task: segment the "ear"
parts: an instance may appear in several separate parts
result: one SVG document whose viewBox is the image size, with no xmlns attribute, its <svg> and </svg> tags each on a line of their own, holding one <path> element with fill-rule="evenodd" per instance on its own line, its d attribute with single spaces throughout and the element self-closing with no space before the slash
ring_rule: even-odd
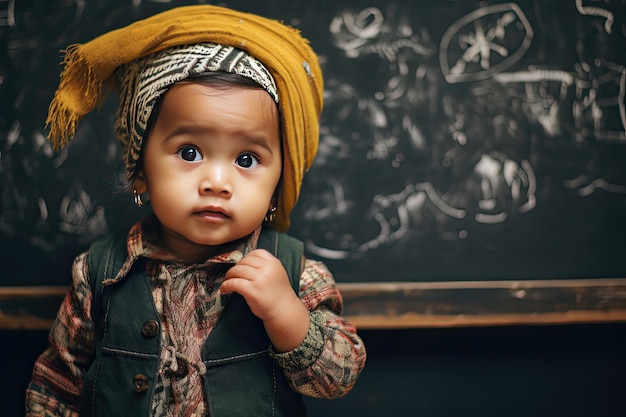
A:
<svg viewBox="0 0 626 417">
<path fill-rule="evenodd" d="M 131 190 L 135 189 L 139 195 L 143 194 L 147 192 L 148 190 L 147 183 L 144 176 L 143 172 L 140 171 L 132 178 L 131 183 Z"/>
<path fill-rule="evenodd" d="M 268 210 L 270 210 L 274 207 L 277 207 L 278 203 L 278 197 L 280 183 L 279 182 L 279 186 L 277 186 L 270 201 L 270 206 L 269 204 Z"/>
</svg>

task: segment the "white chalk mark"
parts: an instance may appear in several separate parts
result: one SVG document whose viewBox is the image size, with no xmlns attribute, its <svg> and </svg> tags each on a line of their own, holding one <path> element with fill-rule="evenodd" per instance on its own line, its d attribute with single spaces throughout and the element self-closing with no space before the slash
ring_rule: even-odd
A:
<svg viewBox="0 0 626 417">
<path fill-rule="evenodd" d="M 378 55 L 389 62 L 397 62 L 397 54 L 404 49 L 409 49 L 419 55 L 430 56 L 434 51 L 414 35 L 411 27 L 405 23 L 394 25 L 385 20 L 383 13 L 377 7 L 369 7 L 357 13 L 346 11 L 332 19 L 329 28 L 337 47 L 343 50 L 348 57 L 353 58 L 373 53 Z"/>
<path fill-rule="evenodd" d="M 599 7 L 591 6 L 583 6 L 583 0 L 576 0 L 576 7 L 578 11 L 581 15 L 585 15 L 601 17 L 606 19 L 605 21 L 604 28 L 607 34 L 611 34 L 612 30 L 612 26 L 614 22 L 614 17 L 613 13 L 605 9 Z"/>
<path fill-rule="evenodd" d="M 593 126 L 593 132 L 595 140 L 626 143 L 626 67 L 606 61 L 599 60 L 594 68 L 587 65 L 581 65 L 580 68 L 583 72 L 580 77 L 576 79 L 577 99 L 573 104 L 573 112 L 576 124 L 580 129 L 584 124 L 585 120 L 590 120 Z M 586 73 L 590 80 L 581 79 Z"/>
<path fill-rule="evenodd" d="M 493 214 L 477 213 L 475 217 L 476 222 L 484 224 L 495 224 L 500 223 L 506 220 L 507 216 L 507 214 L 503 212 L 497 214 Z"/>
<path fill-rule="evenodd" d="M 536 205 L 536 193 L 537 183 L 533 168 L 529 161 L 525 160 L 521 160 L 521 165 L 525 174 L 526 174 L 527 186 L 526 198 L 527 196 L 528 201 L 519 208 L 519 213 L 526 213 L 533 209 Z"/>
<path fill-rule="evenodd" d="M 609 182 L 602 178 L 598 178 L 594 180 L 589 182 L 587 185 L 581 186 L 583 181 L 587 179 L 584 177 L 578 177 L 578 178 L 564 182 L 567 188 L 578 188 L 577 193 L 581 196 L 585 197 L 589 196 L 597 190 L 600 189 L 611 193 L 618 194 L 626 194 L 626 186 L 609 183 Z"/>
<path fill-rule="evenodd" d="M 522 71 L 511 73 L 502 73 L 494 75 L 495 80 L 501 83 L 520 83 L 546 81 L 559 81 L 569 86 L 574 83 L 574 75 L 565 71 L 557 70 L 547 70 L 538 69 L 530 71 Z"/>
<path fill-rule="evenodd" d="M 440 42 L 439 59 L 442 72 L 446 80 L 450 83 L 455 83 L 484 80 L 500 72 L 514 64 L 526 53 L 534 37 L 533 29 L 521 9 L 515 3 L 505 3 L 498 5 L 488 6 L 475 10 L 454 23 L 446 30 Z M 451 46 L 454 39 L 457 39 L 463 52 L 459 57 L 448 56 L 452 50 Z M 473 24 L 474 32 L 459 33 L 465 29 Z M 479 71 L 472 71 L 474 63 L 479 63 Z M 518 42 L 512 45 L 505 45 L 508 40 L 509 43 Z M 495 23 L 489 22 L 490 18 L 495 19 Z M 516 35 L 507 36 L 510 32 Z"/>
<path fill-rule="evenodd" d="M 465 210 L 456 208 L 450 205 L 442 199 L 434 188 L 431 183 L 421 183 L 414 186 L 416 190 L 424 191 L 429 199 L 430 202 L 442 212 L 447 215 L 454 218 L 461 219 L 465 218 L 466 214 Z"/>
<path fill-rule="evenodd" d="M 48 217 L 48 211 L 47 206 L 45 201 L 42 197 L 38 197 L 38 205 L 40 213 L 41 222 L 44 223 L 47 221 Z"/>
<path fill-rule="evenodd" d="M 307 240 L 304 244 L 307 250 L 313 254 L 317 256 L 322 257 L 327 259 L 338 260 L 345 259 L 351 256 L 349 251 L 329 249 L 328 248 L 320 247 L 310 240 Z"/>
<path fill-rule="evenodd" d="M 332 200 L 334 203 L 321 208 L 316 207 L 306 211 L 307 218 L 315 220 L 321 220 L 329 218 L 335 215 L 345 214 L 348 210 L 348 203 L 345 197 L 343 186 L 336 178 L 329 178 L 328 183 L 332 192 Z"/>
</svg>

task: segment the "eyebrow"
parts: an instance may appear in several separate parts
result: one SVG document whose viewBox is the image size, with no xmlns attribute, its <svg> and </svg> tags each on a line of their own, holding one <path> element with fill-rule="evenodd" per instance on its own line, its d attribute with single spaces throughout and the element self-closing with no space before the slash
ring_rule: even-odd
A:
<svg viewBox="0 0 626 417">
<path fill-rule="evenodd" d="M 243 136 L 239 136 L 236 140 L 244 141 L 248 143 L 262 147 L 266 149 L 271 153 L 273 153 L 272 149 L 270 146 L 266 137 L 258 135 L 241 135 Z"/>
<path fill-rule="evenodd" d="M 233 139 L 242 142 L 251 143 L 249 144 L 259 146 L 266 149 L 271 153 L 273 153 L 271 148 L 266 137 L 262 135 L 250 134 L 238 132 Z M 199 132 L 210 130 L 208 129 L 198 128 L 194 126 L 189 126 L 181 125 L 183 126 L 178 126 L 166 135 L 164 139 L 165 142 L 172 140 L 179 135 L 192 134 Z M 280 138 L 279 140 L 279 147 L 280 145 Z"/>
</svg>

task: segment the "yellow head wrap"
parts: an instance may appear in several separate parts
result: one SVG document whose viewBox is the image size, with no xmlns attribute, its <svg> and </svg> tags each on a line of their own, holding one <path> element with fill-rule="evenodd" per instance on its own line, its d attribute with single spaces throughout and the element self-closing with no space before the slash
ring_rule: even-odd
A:
<svg viewBox="0 0 626 417">
<path fill-rule="evenodd" d="M 176 46 L 207 42 L 231 46 L 244 50 L 263 64 L 268 69 L 275 81 L 278 92 L 283 140 L 283 176 L 278 195 L 278 209 L 272 227 L 283 232 L 289 227 L 289 215 L 298 198 L 303 177 L 313 162 L 319 142 L 319 119 L 323 102 L 323 79 L 317 56 L 298 31 L 277 21 L 217 6 L 198 5 L 175 8 L 102 35 L 87 43 L 69 46 L 65 52 L 64 67 L 58 89 L 51 104 L 46 122 L 50 129 L 49 138 L 56 148 L 65 146 L 73 136 L 79 120 L 99 105 L 103 99 L 103 84 L 116 91 L 118 87 L 114 74 L 116 68 L 140 58 Z"/>
</svg>

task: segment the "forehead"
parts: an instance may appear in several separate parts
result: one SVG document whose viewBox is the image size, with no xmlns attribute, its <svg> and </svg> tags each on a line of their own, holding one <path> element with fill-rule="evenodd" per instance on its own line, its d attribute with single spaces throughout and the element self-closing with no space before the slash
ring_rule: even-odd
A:
<svg viewBox="0 0 626 417">
<path fill-rule="evenodd" d="M 222 71 L 210 71 L 198 74 L 195 74 L 177 82 L 177 84 L 186 83 L 196 83 L 218 88 L 229 88 L 233 87 L 252 88 L 262 89 L 270 95 L 275 103 L 278 103 L 278 97 L 275 91 L 267 88 L 264 84 L 263 80 L 259 80 L 259 77 L 247 76 L 237 73 Z"/>
<path fill-rule="evenodd" d="M 208 131 L 247 135 L 258 135 L 264 137 L 268 140 L 280 143 L 280 126 L 278 109 L 271 96 L 264 89 L 247 86 L 239 86 L 231 84 L 210 85 L 194 82 L 181 82 L 172 86 L 163 97 L 155 122 L 155 128 L 164 129 L 178 129 L 182 127 L 192 128 L 197 131 Z"/>
</svg>

